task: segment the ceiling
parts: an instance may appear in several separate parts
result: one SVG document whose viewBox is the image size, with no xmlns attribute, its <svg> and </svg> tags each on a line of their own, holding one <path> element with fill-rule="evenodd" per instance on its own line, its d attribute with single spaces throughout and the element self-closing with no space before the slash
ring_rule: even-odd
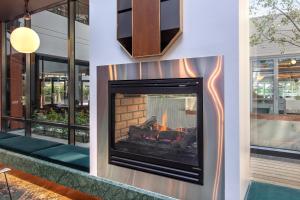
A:
<svg viewBox="0 0 300 200">
<path fill-rule="evenodd" d="M 24 10 L 25 5 L 24 0 L 0 0 L 0 21 L 7 21 L 15 19 L 21 17 L 25 14 L 24 12 L 25 8 Z M 59 4 L 60 4 L 67 1 L 65 0 L 29 0 L 29 12 L 32 13 L 38 12 L 46 9 Z"/>
<path fill-rule="evenodd" d="M 84 4 L 89 5 L 89 0 L 79 0 L 80 2 Z"/>
</svg>

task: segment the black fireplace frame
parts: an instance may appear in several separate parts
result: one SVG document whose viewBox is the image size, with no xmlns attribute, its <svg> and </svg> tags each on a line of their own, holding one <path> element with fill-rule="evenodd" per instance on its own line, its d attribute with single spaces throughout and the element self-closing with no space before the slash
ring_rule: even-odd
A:
<svg viewBox="0 0 300 200">
<path fill-rule="evenodd" d="M 203 185 L 203 167 L 204 163 L 203 142 L 203 129 L 204 125 L 203 120 L 203 78 L 199 77 L 197 78 L 181 78 L 159 79 L 129 80 L 118 80 L 108 81 L 108 127 L 109 135 L 108 160 L 109 164 L 115 165 L 123 167 L 141 171 L 163 176 L 197 184 Z M 143 155 L 119 151 L 114 148 L 115 134 L 114 128 L 115 120 L 115 93 L 123 93 L 131 95 L 146 94 L 185 94 L 196 93 L 197 97 L 197 138 L 198 160 L 199 161 L 197 166 L 182 163 Z"/>
</svg>

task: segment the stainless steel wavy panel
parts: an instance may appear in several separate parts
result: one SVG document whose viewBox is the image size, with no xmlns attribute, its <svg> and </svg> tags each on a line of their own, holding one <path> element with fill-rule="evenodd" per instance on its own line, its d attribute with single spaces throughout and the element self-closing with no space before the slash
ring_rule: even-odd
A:
<svg viewBox="0 0 300 200">
<path fill-rule="evenodd" d="M 213 57 L 180 59 L 154 62 L 144 62 L 118 65 L 98 66 L 98 73 L 98 139 L 98 176 L 103 177 L 134 186 L 180 199 L 189 200 L 195 200 L 224 199 L 224 155 L 223 151 L 224 137 L 224 117 L 223 98 L 224 94 L 223 61 L 223 56 L 215 56 Z M 146 79 L 181 78 L 191 78 L 194 77 L 204 77 L 204 100 L 204 175 L 204 185 L 202 186 L 147 173 L 111 165 L 108 164 L 108 89 L 108 80 L 123 80 Z"/>
</svg>

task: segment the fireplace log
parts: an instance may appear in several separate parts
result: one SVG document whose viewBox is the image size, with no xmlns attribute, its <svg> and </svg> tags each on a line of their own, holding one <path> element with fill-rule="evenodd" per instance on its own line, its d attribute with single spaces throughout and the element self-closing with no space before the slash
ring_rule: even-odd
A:
<svg viewBox="0 0 300 200">
<path fill-rule="evenodd" d="M 148 129 L 152 129 L 155 124 L 157 124 L 157 120 L 156 116 L 152 116 L 151 118 L 147 120 L 142 124 L 138 127 L 146 129 L 147 128 Z"/>
<path fill-rule="evenodd" d="M 197 132 L 196 128 L 189 128 L 185 129 L 175 130 L 167 129 L 169 130 L 160 131 L 157 122 L 157 117 L 153 116 L 141 125 L 133 125 L 129 127 L 128 136 L 129 134 L 128 140 L 136 144 L 147 145 L 152 145 L 157 147 L 166 148 L 169 146 L 169 148 L 180 149 L 185 149 L 189 147 L 193 147 L 196 142 L 197 138 Z"/>
<path fill-rule="evenodd" d="M 184 132 L 183 132 L 172 130 L 168 131 L 161 131 L 159 134 L 158 140 L 163 141 L 172 141 L 181 140 L 184 135 Z"/>
<path fill-rule="evenodd" d="M 146 138 L 151 140 L 156 140 L 157 136 L 159 132 L 155 130 L 152 130 L 148 128 L 144 128 L 137 126 L 130 126 L 129 129 L 129 139 L 136 140 L 141 140 Z"/>
</svg>

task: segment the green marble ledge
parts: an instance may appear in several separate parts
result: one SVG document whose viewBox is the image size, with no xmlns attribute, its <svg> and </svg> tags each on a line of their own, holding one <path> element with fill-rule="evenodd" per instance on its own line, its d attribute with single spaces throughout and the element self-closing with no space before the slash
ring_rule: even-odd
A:
<svg viewBox="0 0 300 200">
<path fill-rule="evenodd" d="M 11 152 L 6 150 L 0 149 L 0 163 L 1 163 L 21 171 L 44 178 L 48 180 L 80 191 L 86 193 L 99 197 L 105 200 L 176 200 L 173 198 L 156 193 L 137 188 L 132 186 L 120 183 L 106 179 L 98 177 L 92 176 L 87 173 L 72 169 L 33 158 L 23 155 Z"/>
</svg>

